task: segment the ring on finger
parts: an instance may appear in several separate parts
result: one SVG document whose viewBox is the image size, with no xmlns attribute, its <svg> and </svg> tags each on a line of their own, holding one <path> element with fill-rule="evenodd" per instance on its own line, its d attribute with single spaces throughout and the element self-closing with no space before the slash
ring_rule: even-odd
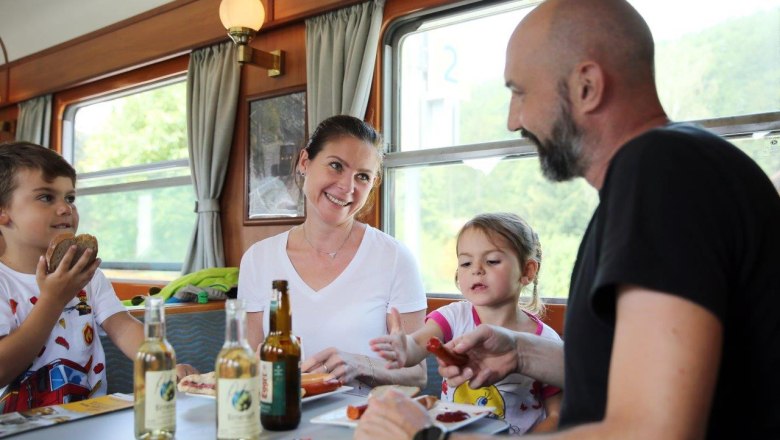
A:
<svg viewBox="0 0 780 440">
<path fill-rule="evenodd" d="M 324 362 L 322 365 L 325 370 L 326 373 L 329 373 L 330 371 L 326 364 Z"/>
</svg>

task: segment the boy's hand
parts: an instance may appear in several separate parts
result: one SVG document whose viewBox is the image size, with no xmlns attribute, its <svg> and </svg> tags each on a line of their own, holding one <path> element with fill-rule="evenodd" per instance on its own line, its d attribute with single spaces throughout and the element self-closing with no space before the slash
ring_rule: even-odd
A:
<svg viewBox="0 0 780 440">
<path fill-rule="evenodd" d="M 101 260 L 97 259 L 90 264 L 89 261 L 93 251 L 89 249 L 85 250 L 81 257 L 72 268 L 68 269 L 78 247 L 74 245 L 68 249 L 61 263 L 54 272 L 47 274 L 47 265 L 45 257 L 41 255 L 36 270 L 36 280 L 40 290 L 41 297 L 50 298 L 61 303 L 63 308 L 71 300 L 89 283 L 100 264 Z"/>
<path fill-rule="evenodd" d="M 408 349 L 407 336 L 403 330 L 400 314 L 396 308 L 391 308 L 390 327 L 390 334 L 389 335 L 376 338 L 369 341 L 372 350 L 384 359 L 388 361 L 385 368 L 392 369 L 397 369 L 405 367 L 408 357 Z"/>
<path fill-rule="evenodd" d="M 189 375 L 194 374 L 198 374 L 199 372 L 197 369 L 189 364 L 177 364 L 175 368 L 177 378 L 177 382 Z"/>
</svg>

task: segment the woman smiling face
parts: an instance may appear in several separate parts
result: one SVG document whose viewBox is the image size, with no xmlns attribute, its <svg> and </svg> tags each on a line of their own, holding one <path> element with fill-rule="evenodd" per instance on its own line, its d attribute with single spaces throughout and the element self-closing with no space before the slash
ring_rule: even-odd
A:
<svg viewBox="0 0 780 440">
<path fill-rule="evenodd" d="M 298 169 L 305 174 L 303 188 L 307 206 L 307 215 L 316 215 L 327 223 L 338 225 L 350 220 L 365 204 L 374 186 L 379 173 L 380 161 L 378 150 L 370 143 L 349 135 L 342 135 L 326 141 L 314 157 L 310 157 L 306 148 L 302 151 Z"/>
</svg>

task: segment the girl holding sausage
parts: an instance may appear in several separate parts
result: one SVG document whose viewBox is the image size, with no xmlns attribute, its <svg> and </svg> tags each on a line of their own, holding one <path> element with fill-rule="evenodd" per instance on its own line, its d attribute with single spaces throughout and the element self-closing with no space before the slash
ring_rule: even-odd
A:
<svg viewBox="0 0 780 440">
<path fill-rule="evenodd" d="M 537 281 L 542 255 L 537 235 L 523 219 L 512 213 L 489 213 L 476 216 L 462 227 L 457 238 L 458 267 L 455 280 L 466 301 L 455 302 L 430 313 L 423 328 L 409 335 L 402 328 L 399 314 L 393 309 L 389 335 L 371 340 L 371 348 L 387 361 L 388 370 L 419 364 L 427 355 L 426 349 L 435 354 L 442 365 L 457 364 L 463 361 L 441 344 L 470 331 L 483 323 L 536 334 L 542 337 L 559 340 L 559 336 L 537 317 L 544 311 L 538 296 Z M 560 389 L 542 384 L 526 376 L 513 373 L 494 385 L 474 390 L 465 383 L 457 387 L 449 387 L 446 379 L 442 381 L 442 400 L 494 407 L 494 415 L 507 421 L 513 434 L 522 434 L 528 431 L 538 432 L 556 430 L 562 394 Z M 521 299 L 521 291 L 532 282 L 533 287 L 530 299 Z"/>
</svg>

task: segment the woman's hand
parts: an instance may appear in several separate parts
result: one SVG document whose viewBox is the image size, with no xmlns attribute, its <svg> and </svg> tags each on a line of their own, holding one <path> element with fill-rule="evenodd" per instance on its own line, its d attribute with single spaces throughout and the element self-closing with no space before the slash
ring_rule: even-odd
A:
<svg viewBox="0 0 780 440">
<path fill-rule="evenodd" d="M 431 424 L 428 412 L 421 404 L 394 390 L 390 390 L 380 396 L 371 397 L 368 402 L 368 407 L 358 423 L 354 438 L 359 439 L 381 440 L 386 439 L 390 440 L 411 439 L 417 431 Z"/>
<path fill-rule="evenodd" d="M 360 376 L 369 376 L 368 372 L 369 370 L 368 360 L 367 356 L 343 352 L 333 347 L 330 347 L 308 358 L 301 364 L 301 372 L 329 373 L 343 383 L 347 383 Z"/>
<path fill-rule="evenodd" d="M 392 369 L 407 367 L 408 353 L 409 346 L 407 341 L 408 337 L 403 329 L 400 314 L 397 309 L 391 307 L 391 315 L 388 320 L 390 325 L 389 326 L 390 334 L 369 340 L 370 348 L 382 358 L 388 361 L 385 368 Z"/>
</svg>

